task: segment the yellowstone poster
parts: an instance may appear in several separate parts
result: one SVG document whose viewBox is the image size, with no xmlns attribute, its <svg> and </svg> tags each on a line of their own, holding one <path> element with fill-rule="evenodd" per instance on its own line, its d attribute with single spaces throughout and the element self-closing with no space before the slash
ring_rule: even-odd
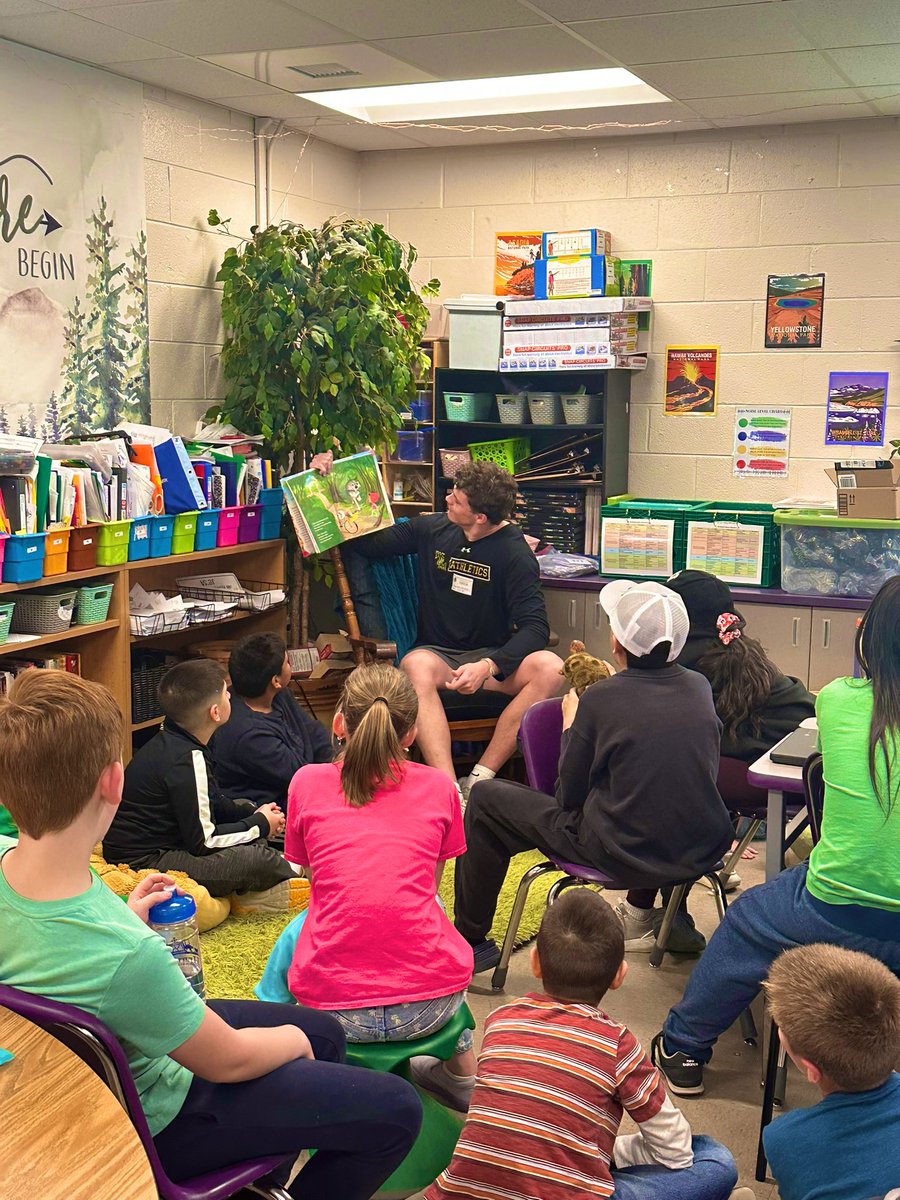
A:
<svg viewBox="0 0 900 1200">
<path fill-rule="evenodd" d="M 12 43 L 0 41 L 0 434 L 6 432 L 56 441 L 65 436 L 110 427 L 123 420 L 149 421 L 149 371 L 146 248 L 143 226 L 142 85 Z"/>
<path fill-rule="evenodd" d="M 693 415 L 710 416 L 716 413 L 718 347 L 680 346 L 666 346 L 666 369 L 664 411 L 668 415 Z"/>
<path fill-rule="evenodd" d="M 769 275 L 768 281 L 766 309 L 765 348 L 821 348 L 825 276 L 819 275 Z"/>
</svg>

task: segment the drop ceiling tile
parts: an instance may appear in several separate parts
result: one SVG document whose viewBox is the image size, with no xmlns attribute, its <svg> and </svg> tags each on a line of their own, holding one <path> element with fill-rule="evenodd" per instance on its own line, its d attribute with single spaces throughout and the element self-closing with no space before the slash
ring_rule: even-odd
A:
<svg viewBox="0 0 900 1200">
<path fill-rule="evenodd" d="M 732 118 L 755 118 L 757 122 L 781 123 L 781 115 L 785 112 L 796 112 L 795 120 L 821 120 L 821 108 L 837 105 L 842 107 L 857 105 L 860 115 L 869 115 L 870 111 L 863 93 L 853 88 L 830 89 L 790 92 L 781 92 L 755 96 L 734 96 L 714 97 L 692 100 L 691 107 L 698 114 L 715 121 L 726 121 Z"/>
<path fill-rule="evenodd" d="M 109 7 L 121 4 L 121 0 L 43 0 L 46 4 L 53 8 L 68 11 L 82 11 L 102 7 Z M 158 0 L 133 0 L 134 3 L 154 3 Z"/>
<path fill-rule="evenodd" d="M 852 103 L 833 103 L 810 109 L 797 110 L 789 107 L 767 114 L 767 120 L 779 125 L 817 123 L 815 127 L 819 129 L 827 129 L 836 121 L 856 121 L 862 118 L 870 119 L 879 116 L 872 105 Z M 741 127 L 758 127 L 761 118 L 755 115 L 730 117 L 713 122 L 717 128 L 722 129 Z"/>
<path fill-rule="evenodd" d="M 362 123 L 350 122 L 331 122 L 319 120 L 314 123 L 291 121 L 291 125 L 299 129 L 310 129 L 319 140 L 356 151 L 376 150 L 380 151 L 419 148 L 427 144 L 422 136 L 414 130 L 396 131 Z"/>
<path fill-rule="evenodd" d="M 515 0 L 451 0 L 385 0 L 331 0 L 325 6 L 316 0 L 285 0 L 294 8 L 316 16 L 327 16 L 328 21 L 352 34 L 356 39 L 371 39 L 443 34 L 489 29 L 508 29 L 546 24 L 545 19 Z"/>
<path fill-rule="evenodd" d="M 206 60 L 228 69 L 291 92 L 325 90 L 349 86 L 355 87 L 388 85 L 431 81 L 433 76 L 398 60 L 373 46 L 363 43 L 341 43 L 343 44 L 203 56 Z M 334 75 L 318 78 L 306 77 L 295 68 L 314 67 L 330 63 L 335 69 L 349 72 L 347 76 Z"/>
<path fill-rule="evenodd" d="M 707 97 L 768 94 L 772 92 L 803 91 L 846 86 L 847 80 L 818 52 L 809 51 L 729 58 L 711 58 L 695 63 L 677 63 L 642 66 L 637 73 L 644 81 L 678 99 L 686 101 Z"/>
<path fill-rule="evenodd" d="M 900 96 L 892 88 L 893 94 L 879 99 L 873 100 L 872 104 L 879 113 L 887 115 L 900 115 Z"/>
<path fill-rule="evenodd" d="M 182 57 L 171 57 L 122 64 L 122 73 L 140 81 L 207 100 L 219 100 L 224 96 L 243 91 L 249 94 L 267 94 L 270 90 L 267 86 L 194 58 Z M 111 63 L 110 69 L 116 71 L 120 64 Z"/>
<path fill-rule="evenodd" d="M 736 5 L 734 0 L 602 0 L 603 15 L 609 17 L 625 17 L 648 14 L 679 12 L 696 9 L 709 9 Z M 560 21 L 570 22 L 593 19 L 598 16 L 599 0 L 536 0 L 535 7 Z M 737 0 L 745 7 L 757 3 L 768 3 L 770 0 Z"/>
<path fill-rule="evenodd" d="M 512 34 L 507 31 L 489 31 L 452 35 L 378 40 L 375 44 L 387 52 L 442 79 L 475 78 L 606 67 L 616 65 L 605 56 L 553 26 L 521 29 Z"/>
<path fill-rule="evenodd" d="M 617 19 L 607 19 L 575 23 L 571 27 L 609 55 L 630 66 L 651 62 L 695 61 L 717 56 L 728 57 L 812 49 L 812 44 L 776 6 L 751 5 L 742 9 L 732 7 Z"/>
<path fill-rule="evenodd" d="M 851 5 L 844 0 L 782 0 L 780 11 L 808 36 L 814 45 L 821 48 L 865 46 L 900 42 L 900 4 L 895 0 L 855 0 Z"/>
<path fill-rule="evenodd" d="M 263 50 L 288 45 L 316 45 L 341 42 L 350 38 L 330 25 L 272 0 L 159 0 L 155 3 L 135 3 L 91 10 L 96 19 L 116 28 L 143 37 L 152 38 L 182 53 L 190 55 L 208 55 L 242 51 Z"/>
<path fill-rule="evenodd" d="M 900 91 L 900 45 L 887 45 L 827 50 L 827 56 L 848 78 L 851 83 L 863 86 L 896 86 Z"/>
<path fill-rule="evenodd" d="M 305 120 L 311 122 L 321 120 L 322 108 L 290 93 L 269 87 L 264 94 L 252 96 L 233 94 L 217 98 L 217 104 L 256 116 L 277 119 L 290 119 Z M 242 84 L 240 79 L 235 80 L 239 92 Z"/>
<path fill-rule="evenodd" d="M 32 16 L 0 17 L 0 36 L 61 56 L 94 64 L 102 64 L 164 57 L 175 53 L 166 47 L 116 29 L 74 13 L 49 10 Z"/>
<path fill-rule="evenodd" d="M 50 6 L 37 0 L 0 0 L 0 17 L 30 15 L 50 11 Z"/>
</svg>

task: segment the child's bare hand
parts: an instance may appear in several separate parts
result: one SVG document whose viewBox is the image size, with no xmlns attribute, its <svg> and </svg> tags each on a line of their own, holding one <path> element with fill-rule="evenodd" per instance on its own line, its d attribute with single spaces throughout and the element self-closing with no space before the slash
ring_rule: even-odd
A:
<svg viewBox="0 0 900 1200">
<path fill-rule="evenodd" d="M 563 731 L 570 728 L 575 718 L 579 703 L 579 698 L 576 692 L 572 689 L 563 697 L 562 702 Z"/>
<path fill-rule="evenodd" d="M 179 888 L 171 877 L 162 873 L 153 873 L 139 881 L 127 899 L 127 906 L 147 924 L 150 909 L 156 905 L 168 899 L 171 894 L 184 894 L 183 889 Z"/>
<path fill-rule="evenodd" d="M 270 835 L 279 834 L 283 832 L 285 828 L 286 820 L 281 808 L 276 804 L 270 803 L 259 807 L 255 812 L 264 816 L 268 823 Z"/>
</svg>

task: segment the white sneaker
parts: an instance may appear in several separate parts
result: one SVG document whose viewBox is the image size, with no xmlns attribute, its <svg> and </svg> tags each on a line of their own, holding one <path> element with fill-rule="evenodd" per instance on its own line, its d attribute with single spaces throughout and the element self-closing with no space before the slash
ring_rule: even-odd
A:
<svg viewBox="0 0 900 1200">
<path fill-rule="evenodd" d="M 456 785 L 459 795 L 461 809 L 464 815 L 467 806 L 470 790 L 472 785 L 470 776 L 457 777 Z"/>
<path fill-rule="evenodd" d="M 644 915 L 639 918 L 625 908 L 625 901 L 620 901 L 614 909 L 623 927 L 626 951 L 650 953 L 654 949 L 655 941 L 654 915 L 663 911 L 658 908 L 643 911 Z"/>
<path fill-rule="evenodd" d="M 462 1113 L 467 1113 L 475 1081 L 475 1076 L 464 1079 L 451 1076 L 445 1068 L 444 1062 L 435 1056 L 415 1056 L 409 1060 L 410 1078 L 414 1084 L 435 1097 L 445 1106 Z"/>
<path fill-rule="evenodd" d="M 737 872 L 733 871 L 726 875 L 720 871 L 720 877 L 725 893 L 732 893 L 738 890 L 742 884 L 742 878 Z M 698 882 L 708 890 L 712 891 L 711 885 L 705 876 Z"/>
</svg>

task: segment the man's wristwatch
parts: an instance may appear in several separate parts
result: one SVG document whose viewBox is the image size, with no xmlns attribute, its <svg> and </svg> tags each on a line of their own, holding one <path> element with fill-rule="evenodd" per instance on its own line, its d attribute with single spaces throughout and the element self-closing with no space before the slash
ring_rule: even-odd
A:
<svg viewBox="0 0 900 1200">
<path fill-rule="evenodd" d="M 492 678 L 496 676 L 499 672 L 495 663 L 490 658 L 484 657 L 481 661 L 486 663 L 489 668 L 489 677 Z"/>
</svg>

